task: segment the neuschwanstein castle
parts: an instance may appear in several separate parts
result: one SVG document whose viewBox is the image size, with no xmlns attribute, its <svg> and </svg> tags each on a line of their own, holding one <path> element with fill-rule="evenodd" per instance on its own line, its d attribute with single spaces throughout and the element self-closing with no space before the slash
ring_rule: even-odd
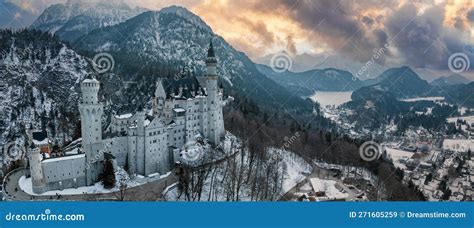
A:
<svg viewBox="0 0 474 228">
<path fill-rule="evenodd" d="M 180 151 L 186 144 L 191 143 L 198 137 L 206 138 L 217 145 L 225 134 L 222 109 L 223 99 L 222 89 L 218 88 L 218 77 L 216 69 L 217 62 L 211 41 L 206 60 L 206 74 L 202 76 L 185 78 L 177 80 L 158 80 L 153 98 L 153 112 L 148 114 L 141 110 L 133 114 L 118 115 L 113 117 L 109 126 L 102 130 L 103 105 L 99 100 L 98 93 L 100 88 L 99 83 L 96 79 L 90 77 L 82 81 L 81 85 L 82 99 L 79 103 L 79 108 L 81 119 L 82 147 L 76 152 L 66 152 L 66 156 L 48 158 L 44 154 L 49 152 L 50 144 L 45 133 L 37 133 L 30 134 L 31 144 L 29 160 L 33 189 L 34 193 L 41 193 L 46 191 L 94 185 L 99 179 L 105 159 L 113 159 L 114 163 L 121 167 L 127 167 L 130 174 L 136 174 L 144 177 L 165 174 L 171 170 L 175 162 L 180 160 Z"/>
</svg>

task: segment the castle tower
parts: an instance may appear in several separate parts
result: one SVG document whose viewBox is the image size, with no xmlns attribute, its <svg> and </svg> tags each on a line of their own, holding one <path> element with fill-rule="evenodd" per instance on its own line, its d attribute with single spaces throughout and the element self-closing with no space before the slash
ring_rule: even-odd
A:
<svg viewBox="0 0 474 228">
<path fill-rule="evenodd" d="M 32 180 L 32 189 L 34 193 L 40 194 L 44 192 L 45 190 L 45 182 L 43 174 L 42 165 L 41 167 L 42 156 L 40 152 L 40 149 L 33 144 L 35 143 L 31 143 L 31 145 L 28 151 L 29 151 L 29 156 L 30 172 Z"/>
<path fill-rule="evenodd" d="M 85 78 L 81 84 L 82 99 L 79 103 L 79 108 L 81 120 L 82 148 L 86 155 L 86 177 L 87 185 L 91 185 L 95 183 L 99 174 L 100 165 L 99 164 L 99 160 L 102 156 L 97 153 L 99 145 L 102 139 L 102 128 L 101 121 L 103 113 L 103 104 L 100 103 L 98 97 L 100 86 L 99 82 L 91 76 Z"/>
<path fill-rule="evenodd" d="M 162 80 L 160 77 L 156 83 L 156 87 L 153 100 L 153 115 L 156 117 L 160 117 L 164 116 L 164 112 L 163 114 L 165 104 L 166 94 L 166 93 L 162 84 Z"/>
<path fill-rule="evenodd" d="M 222 104 L 221 106 L 222 99 L 222 95 L 219 91 L 218 87 L 217 60 L 214 51 L 212 40 L 211 39 L 210 45 L 208 51 L 206 62 L 206 90 L 208 97 L 209 122 L 208 126 L 209 132 L 208 138 L 214 143 L 217 144 L 220 140 L 224 133 L 224 128 L 222 112 Z"/>
</svg>

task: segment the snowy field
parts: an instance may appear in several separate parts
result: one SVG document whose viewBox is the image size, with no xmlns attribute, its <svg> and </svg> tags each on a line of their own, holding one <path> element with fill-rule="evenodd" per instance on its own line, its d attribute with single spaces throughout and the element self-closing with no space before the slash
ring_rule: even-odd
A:
<svg viewBox="0 0 474 228">
<path fill-rule="evenodd" d="M 351 101 L 351 99 L 352 91 L 337 92 L 317 91 L 309 98 L 312 100 L 317 102 L 323 107 L 330 105 L 338 106 L 347 102 Z"/>
<path fill-rule="evenodd" d="M 404 151 L 402 150 L 390 148 L 387 147 L 386 150 L 387 154 L 392 160 L 395 167 L 403 169 L 407 167 L 403 164 L 401 164 L 400 160 L 408 159 L 412 157 L 415 154 L 412 152 Z"/>
<path fill-rule="evenodd" d="M 402 99 L 401 101 L 405 102 L 409 102 L 426 101 L 444 101 L 445 98 L 443 97 L 419 97 L 418 98 Z"/>
<path fill-rule="evenodd" d="M 466 152 L 470 149 L 472 152 L 474 149 L 474 139 L 445 139 L 443 142 L 443 149 L 458 152 L 462 152 L 460 153 Z"/>
<path fill-rule="evenodd" d="M 337 182 L 333 180 L 327 180 L 316 178 L 310 178 L 310 182 L 315 192 L 323 192 L 325 193 L 325 197 L 321 197 L 319 198 L 336 199 L 343 199 L 349 197 L 348 193 L 341 192 L 336 186 Z"/>
<path fill-rule="evenodd" d="M 474 123 L 474 116 L 466 116 L 462 117 L 455 117 L 447 118 L 447 121 L 450 123 L 457 123 L 455 122 L 459 119 L 465 121 L 466 121 L 466 123 L 470 125 Z"/>
</svg>

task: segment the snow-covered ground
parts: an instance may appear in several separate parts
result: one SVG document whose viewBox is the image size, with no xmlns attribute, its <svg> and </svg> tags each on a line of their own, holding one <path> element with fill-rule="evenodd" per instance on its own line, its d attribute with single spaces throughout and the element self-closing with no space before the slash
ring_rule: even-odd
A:
<svg viewBox="0 0 474 228">
<path fill-rule="evenodd" d="M 443 149 L 447 150 L 451 150 L 457 152 L 463 153 L 468 151 L 470 149 L 472 152 L 474 149 L 474 139 L 445 139 L 443 142 Z"/>
<path fill-rule="evenodd" d="M 392 160 L 395 167 L 404 169 L 407 167 L 399 161 L 403 160 L 406 160 L 412 157 L 415 154 L 412 152 L 410 152 L 397 149 L 389 148 L 387 146 L 386 150 L 388 157 L 390 157 Z"/>
<path fill-rule="evenodd" d="M 334 199 L 343 199 L 349 197 L 349 194 L 345 192 L 340 191 L 336 186 L 337 182 L 333 180 L 327 180 L 316 178 L 310 178 L 310 182 L 315 192 L 323 192 L 325 193 L 325 197 L 321 197 L 319 198 Z"/>
<path fill-rule="evenodd" d="M 248 150 L 246 149 L 231 157 L 226 160 L 211 167 L 203 173 L 195 172 L 189 177 L 195 182 L 199 182 L 200 175 L 205 177 L 202 185 L 202 189 L 198 188 L 190 190 L 190 199 L 178 189 L 178 185 L 168 188 L 164 194 L 164 198 L 169 201 L 184 201 L 188 200 L 193 201 L 233 201 L 276 200 L 282 195 L 292 188 L 298 183 L 304 180 L 304 173 L 308 174 L 312 172 L 312 167 L 303 159 L 297 155 L 289 151 L 273 148 L 269 148 L 264 161 L 253 160 L 252 168 L 249 164 L 252 159 Z M 196 193 L 196 191 L 201 191 L 200 197 Z M 265 182 L 268 186 L 263 186 Z M 228 139 L 232 138 L 229 134 Z M 251 184 L 256 182 L 256 185 Z M 250 176 L 250 179 L 246 179 Z"/>
<path fill-rule="evenodd" d="M 408 102 L 425 101 L 444 101 L 445 98 L 443 97 L 419 97 L 417 98 L 403 99 L 400 101 Z"/>
<path fill-rule="evenodd" d="M 455 122 L 459 119 L 460 120 L 466 121 L 466 123 L 470 125 L 474 123 L 474 114 L 473 116 L 469 116 L 455 117 L 447 118 L 447 121 L 450 123 L 457 123 Z"/>
<path fill-rule="evenodd" d="M 273 148 L 268 151 L 273 156 L 277 155 L 281 157 L 285 165 L 284 168 L 283 190 L 284 192 L 288 191 L 306 178 L 303 174 L 309 174 L 313 171 L 311 165 L 307 163 L 304 159 L 297 155 L 289 151 L 278 149 Z"/>
</svg>

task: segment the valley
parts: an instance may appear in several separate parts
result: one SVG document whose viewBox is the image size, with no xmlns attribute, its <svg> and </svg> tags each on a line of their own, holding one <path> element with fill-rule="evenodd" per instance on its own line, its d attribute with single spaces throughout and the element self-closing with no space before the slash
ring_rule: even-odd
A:
<svg viewBox="0 0 474 228">
<path fill-rule="evenodd" d="M 474 177 L 474 159 L 472 155 L 474 131 L 474 82 L 460 74 L 454 73 L 428 82 L 420 77 L 418 70 L 410 66 L 388 67 L 376 64 L 359 78 L 353 72 L 367 66 L 342 55 L 302 55 L 288 58 L 294 69 L 272 63 L 271 55 L 257 59 L 236 48 L 193 11 L 181 6 L 170 6 L 155 10 L 118 3 L 68 2 L 50 5 L 28 28 L 20 30 L 4 29 L 0 31 L 0 143 L 2 147 L 1 171 L 4 200 L 62 200 L 237 201 L 472 201 Z M 82 159 L 95 164 L 96 168 L 84 168 L 88 183 L 79 185 L 82 176 L 51 182 L 52 189 L 39 193 L 34 193 L 34 178 L 65 176 L 66 171 L 80 167 L 73 163 Z M 70 159 L 74 162 L 54 169 L 59 173 L 33 172 L 36 162 L 46 167 Z M 84 104 L 94 106 L 90 116 L 80 112 Z M 137 146 L 139 137 L 155 137 L 149 141 L 143 140 L 144 148 Z M 161 129 L 148 132 L 141 128 L 149 126 Z M 107 184 L 108 178 L 114 179 L 112 187 Z"/>
</svg>

